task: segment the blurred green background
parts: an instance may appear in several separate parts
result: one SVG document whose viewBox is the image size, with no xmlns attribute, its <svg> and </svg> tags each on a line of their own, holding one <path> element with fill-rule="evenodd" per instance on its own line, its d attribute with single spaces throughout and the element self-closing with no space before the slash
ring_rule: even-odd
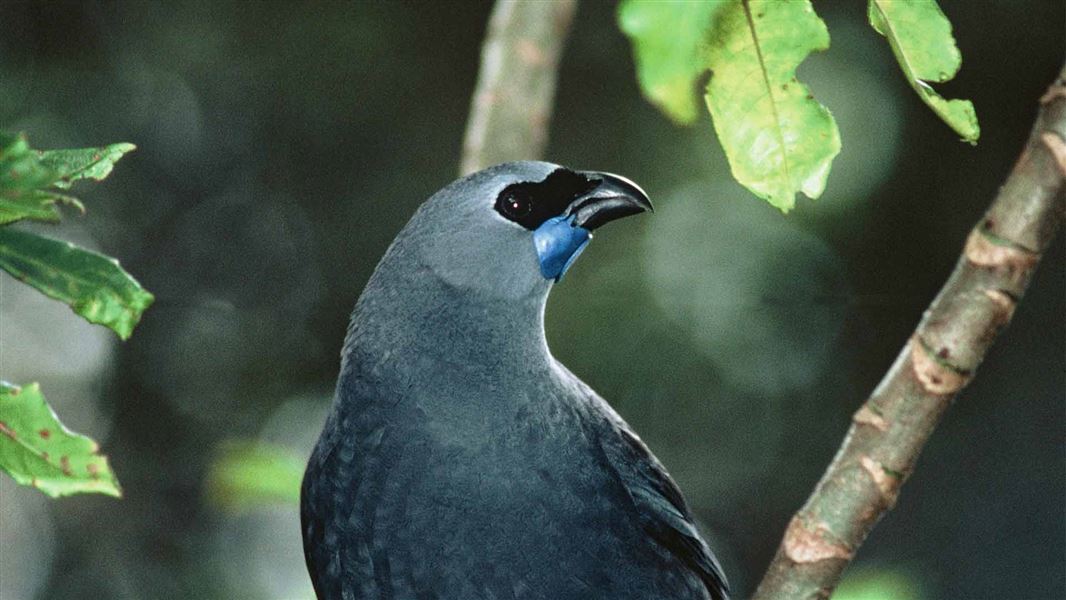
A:
<svg viewBox="0 0 1066 600">
<path fill-rule="evenodd" d="M 237 513 L 219 508 L 205 494 L 205 473 L 227 439 L 261 439 L 284 445 L 301 461 L 317 436 L 332 389 L 348 313 L 385 247 L 422 200 L 454 177 L 490 3 L 20 2 L 0 2 L 0 128 L 26 131 L 37 148 L 79 147 L 127 140 L 140 146 L 106 182 L 83 192 L 90 213 L 42 230 L 115 255 L 158 298 L 128 344 L 0 274 L 0 376 L 17 383 L 38 380 L 68 426 L 102 441 L 126 490 L 124 500 L 87 496 L 51 501 L 0 476 L 0 594 L 1 598 L 310 598 L 295 508 L 285 504 Z M 656 203 L 656 214 L 615 224 L 598 237 L 549 301 L 548 331 L 552 351 L 626 416 L 679 481 L 741 597 L 751 592 L 794 510 L 803 502 L 840 442 L 851 415 L 888 367 L 957 259 L 962 242 L 1001 184 L 1028 134 L 1038 98 L 1062 65 L 1064 13 L 1062 1 L 943 0 L 965 61 L 944 95 L 974 99 L 983 129 L 978 147 L 963 145 L 908 89 L 884 41 L 866 26 L 864 2 L 817 2 L 816 9 L 829 26 L 833 47 L 802 64 L 800 76 L 838 119 L 844 144 L 824 197 L 783 216 L 733 183 L 706 114 L 694 129 L 678 129 L 640 97 L 629 47 L 614 21 L 614 2 L 582 3 L 563 61 L 547 159 L 576 167 L 620 172 L 644 185 Z M 934 436 L 899 501 L 862 550 L 839 597 L 879 599 L 1060 599 L 1066 596 L 1066 468 L 1064 406 L 1066 246 L 1059 236 L 1010 327 Z"/>
</svg>

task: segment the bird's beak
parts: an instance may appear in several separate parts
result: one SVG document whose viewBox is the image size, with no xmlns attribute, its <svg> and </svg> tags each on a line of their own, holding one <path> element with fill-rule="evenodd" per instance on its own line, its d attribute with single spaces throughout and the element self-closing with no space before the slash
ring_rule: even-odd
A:
<svg viewBox="0 0 1066 600">
<path fill-rule="evenodd" d="M 587 245 L 592 236 L 591 231 L 606 223 L 619 218 L 652 210 L 652 206 L 645 192 L 633 182 L 621 176 L 597 172 L 581 173 L 592 182 L 597 182 L 594 187 L 571 202 L 563 213 L 546 221 L 534 231 L 533 238 L 542 274 L 547 279 L 558 282 Z"/>
<path fill-rule="evenodd" d="M 638 185 L 624 177 L 608 173 L 596 172 L 583 172 L 582 174 L 592 180 L 600 182 L 597 186 L 573 201 L 564 214 L 572 219 L 571 223 L 575 226 L 584 228 L 591 231 L 606 223 L 620 218 L 653 210 L 653 208 L 647 195 Z"/>
</svg>

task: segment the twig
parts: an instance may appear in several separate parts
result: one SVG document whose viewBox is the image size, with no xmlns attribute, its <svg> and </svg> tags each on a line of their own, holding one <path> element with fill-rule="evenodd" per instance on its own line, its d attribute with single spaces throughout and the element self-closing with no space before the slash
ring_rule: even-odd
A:
<svg viewBox="0 0 1066 600">
<path fill-rule="evenodd" d="M 754 596 L 755 600 L 828 598 L 849 562 L 880 517 L 895 504 L 901 485 L 912 472 L 920 451 L 955 395 L 969 382 L 997 334 L 1008 323 L 1044 251 L 1057 233 L 1064 216 L 1064 182 L 1066 171 L 1066 67 L 1041 100 L 1042 106 L 1033 130 L 1020 158 L 981 222 L 971 231 L 958 264 L 899 356 L 865 404 L 855 414 L 845 441 L 807 502 L 791 520 L 781 544 Z"/>
<path fill-rule="evenodd" d="M 558 63 L 576 6 L 576 0 L 498 0 L 493 10 L 483 48 L 478 82 L 473 98 L 464 142 L 461 172 L 467 174 L 499 162 L 540 158 L 546 143 L 556 84 Z"/>
</svg>

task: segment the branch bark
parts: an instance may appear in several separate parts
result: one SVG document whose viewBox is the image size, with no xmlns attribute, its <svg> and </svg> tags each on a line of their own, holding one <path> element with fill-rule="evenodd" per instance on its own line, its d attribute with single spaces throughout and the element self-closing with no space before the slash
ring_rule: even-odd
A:
<svg viewBox="0 0 1066 600">
<path fill-rule="evenodd" d="M 891 368 L 854 417 L 843 444 L 805 505 L 796 513 L 753 599 L 758 600 L 829 598 L 842 573 L 880 517 L 894 505 L 901 486 L 912 471 L 923 445 L 958 392 L 969 382 L 998 333 L 1007 325 L 1044 251 L 1058 231 L 1064 216 L 1064 180 L 1066 176 L 1066 67 L 1040 101 L 1041 105 L 1035 126 L 1011 174 L 983 218 L 970 233 L 956 267 Z"/>
<path fill-rule="evenodd" d="M 493 10 L 483 48 L 478 82 L 472 100 L 461 160 L 461 174 L 468 174 L 499 162 L 540 158 L 546 144 L 557 78 L 557 67 L 576 7 L 576 0 L 527 1 L 517 0 L 498 0 Z"/>
</svg>

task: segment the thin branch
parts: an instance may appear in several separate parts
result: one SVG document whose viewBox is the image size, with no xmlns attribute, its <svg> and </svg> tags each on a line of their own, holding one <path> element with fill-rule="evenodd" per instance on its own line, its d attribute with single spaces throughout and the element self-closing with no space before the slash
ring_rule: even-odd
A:
<svg viewBox="0 0 1066 600">
<path fill-rule="evenodd" d="M 499 162 L 540 158 L 546 144 L 556 84 L 558 63 L 576 6 L 576 0 L 498 0 L 493 10 L 483 48 L 478 82 L 472 101 L 464 143 L 460 172 L 467 174 Z"/>
<path fill-rule="evenodd" d="M 920 451 L 954 397 L 970 381 L 997 334 L 1007 325 L 1044 251 L 1055 236 L 1063 219 L 1066 169 L 1066 67 L 1042 99 L 1037 121 L 1019 160 L 987 212 L 968 237 L 958 264 L 905 347 L 865 404 L 855 414 L 845 441 L 807 502 L 791 520 L 781 544 L 754 596 L 755 600 L 828 598 L 849 562 L 880 517 L 894 505 L 902 484 L 911 473 Z"/>
</svg>

